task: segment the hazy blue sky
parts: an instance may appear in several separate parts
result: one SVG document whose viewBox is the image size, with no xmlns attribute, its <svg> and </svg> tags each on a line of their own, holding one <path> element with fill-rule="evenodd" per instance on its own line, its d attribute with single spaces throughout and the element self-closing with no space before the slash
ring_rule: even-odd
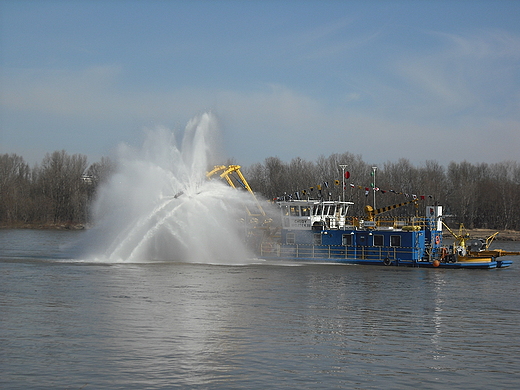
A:
<svg viewBox="0 0 520 390">
<path fill-rule="evenodd" d="M 367 163 L 380 163 L 404 157 L 419 165 L 427 160 L 485 162 L 518 160 L 520 144 L 520 1 L 326 1 L 102 1 L 0 0 L 0 153 L 19 153 L 29 162 L 39 162 L 46 152 L 64 149 L 69 153 L 86 153 L 91 163 L 111 153 L 120 142 L 139 146 L 145 130 L 161 125 L 179 131 L 192 118 L 209 110 L 218 117 L 228 156 L 244 166 L 261 161 L 275 155 L 286 161 L 298 156 L 307 160 L 347 151 L 361 155 Z"/>
</svg>

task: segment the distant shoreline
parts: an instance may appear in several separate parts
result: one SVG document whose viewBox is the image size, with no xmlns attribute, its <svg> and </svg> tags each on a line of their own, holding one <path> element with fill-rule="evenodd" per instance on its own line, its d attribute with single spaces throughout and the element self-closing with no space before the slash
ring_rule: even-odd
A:
<svg viewBox="0 0 520 390">
<path fill-rule="evenodd" d="M 24 229 L 47 230 L 85 230 L 91 228 L 91 226 L 87 224 L 75 223 L 60 223 L 56 224 L 48 223 L 19 223 L 17 224 L 0 224 L 0 229 Z M 520 241 L 520 231 L 512 230 L 475 229 L 468 229 L 466 230 L 472 238 L 486 238 L 498 231 L 499 233 L 494 240 L 501 241 Z M 451 234 L 446 230 L 444 230 L 442 235 L 446 238 L 452 238 Z M 457 232 L 457 229 L 453 229 L 454 232 Z"/>
<path fill-rule="evenodd" d="M 520 231 L 510 230 L 504 230 L 482 229 L 466 229 L 467 233 L 473 238 L 486 238 L 492 235 L 498 231 L 499 233 L 495 238 L 495 240 L 502 241 L 520 241 Z M 453 237 L 447 230 L 443 230 L 443 236 L 447 238 Z M 458 229 L 451 229 L 457 234 Z"/>
<path fill-rule="evenodd" d="M 0 224 L 0 229 L 22 229 L 45 230 L 84 230 L 89 228 L 88 224 L 76 223 L 16 223 L 14 224 Z"/>
</svg>

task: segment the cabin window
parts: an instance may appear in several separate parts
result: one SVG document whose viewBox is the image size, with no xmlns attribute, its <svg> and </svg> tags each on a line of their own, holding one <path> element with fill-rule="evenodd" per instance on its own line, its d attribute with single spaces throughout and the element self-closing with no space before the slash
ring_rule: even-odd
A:
<svg viewBox="0 0 520 390">
<path fill-rule="evenodd" d="M 295 242 L 295 234 L 293 233 L 287 233 L 286 238 L 286 243 L 289 244 L 294 244 Z"/>
<path fill-rule="evenodd" d="M 373 245 L 376 246 L 383 246 L 384 244 L 384 236 L 382 235 L 374 235 L 373 238 Z"/>
<path fill-rule="evenodd" d="M 401 245 L 401 236 L 396 235 L 392 235 L 391 237 L 390 235 L 390 245 L 394 247 L 400 247 Z"/>
<path fill-rule="evenodd" d="M 352 246 L 353 238 L 354 237 L 350 234 L 343 234 L 342 237 L 342 245 L 345 246 Z"/>
<path fill-rule="evenodd" d="M 282 214 L 282 215 L 286 215 L 285 216 L 289 215 L 289 210 L 287 205 L 283 205 L 281 206 Z"/>
<path fill-rule="evenodd" d="M 299 215 L 299 206 L 290 206 L 290 214 L 291 216 L 295 216 L 298 217 Z"/>
<path fill-rule="evenodd" d="M 308 206 L 301 206 L 301 216 L 310 216 L 310 207 Z"/>
<path fill-rule="evenodd" d="M 321 245 L 322 243 L 322 235 L 321 233 L 317 233 L 315 234 L 314 235 L 314 245 Z"/>
<path fill-rule="evenodd" d="M 321 215 L 322 211 L 322 207 L 319 205 L 317 206 L 315 206 L 314 213 L 314 215 L 318 216 Z"/>
</svg>

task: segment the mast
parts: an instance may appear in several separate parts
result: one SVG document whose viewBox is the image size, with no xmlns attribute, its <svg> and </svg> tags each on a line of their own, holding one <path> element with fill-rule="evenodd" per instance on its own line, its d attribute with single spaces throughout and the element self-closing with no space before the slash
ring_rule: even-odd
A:
<svg viewBox="0 0 520 390">
<path fill-rule="evenodd" d="M 373 165 L 372 169 L 373 183 L 372 181 L 373 197 L 373 209 L 376 210 L 376 173 L 377 167 Z"/>
<path fill-rule="evenodd" d="M 345 170 L 347 166 L 346 164 L 341 164 L 339 165 L 342 170 L 342 200 L 344 203 L 345 199 Z"/>
</svg>

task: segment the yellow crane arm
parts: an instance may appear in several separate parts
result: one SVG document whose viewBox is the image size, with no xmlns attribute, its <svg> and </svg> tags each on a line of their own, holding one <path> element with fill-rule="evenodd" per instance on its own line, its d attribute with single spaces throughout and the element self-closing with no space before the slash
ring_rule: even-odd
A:
<svg viewBox="0 0 520 390">
<path fill-rule="evenodd" d="M 458 238 L 458 234 L 457 236 L 448 225 L 443 221 L 442 222 L 443 226 L 449 231 L 456 240 Z"/>
<path fill-rule="evenodd" d="M 210 178 L 217 173 L 217 172 L 226 170 L 227 167 L 223 165 L 217 165 L 219 166 L 214 166 L 214 168 L 210 171 L 206 173 L 206 175 L 208 179 Z"/>
<path fill-rule="evenodd" d="M 413 199 L 413 200 L 381 208 L 375 210 L 369 205 L 365 206 L 365 209 L 364 209 L 368 216 L 368 221 L 373 221 L 376 215 L 388 211 L 413 203 L 417 204 L 418 200 L 419 199 Z"/>
<path fill-rule="evenodd" d="M 264 217 L 266 214 L 255 195 L 246 179 L 240 170 L 241 167 L 238 165 L 231 165 L 227 166 L 219 165 L 214 167 L 211 171 L 207 172 L 206 175 L 209 180 L 213 175 L 218 174 L 221 178 L 226 180 L 229 185 L 233 188 L 237 188 L 235 182 L 239 184 L 250 193 L 253 197 L 260 213 Z M 235 173 L 237 177 L 231 176 Z M 253 215 L 250 211 L 249 214 Z"/>
<path fill-rule="evenodd" d="M 486 249 L 489 248 L 489 247 L 494 239 L 499 233 L 500 232 L 497 232 L 493 234 L 486 239 Z"/>
</svg>

